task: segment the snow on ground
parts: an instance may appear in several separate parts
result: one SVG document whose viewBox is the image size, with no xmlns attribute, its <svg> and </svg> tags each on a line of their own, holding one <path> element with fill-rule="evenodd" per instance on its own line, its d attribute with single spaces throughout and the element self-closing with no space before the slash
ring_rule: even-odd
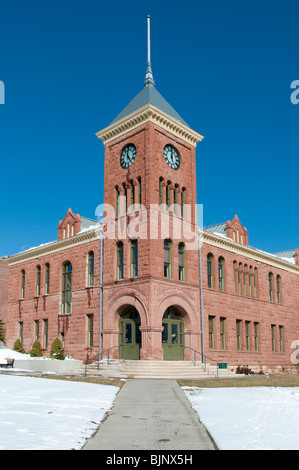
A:
<svg viewBox="0 0 299 470">
<path fill-rule="evenodd" d="M 299 387 L 257 387 L 225 388 L 209 388 L 201 389 L 193 387 L 182 387 L 192 406 L 197 413 L 201 422 L 206 426 L 220 450 L 299 450 Z"/>
<path fill-rule="evenodd" d="M 7 375 L 0 373 L 0 450 L 62 450 L 81 449 L 88 438 L 93 434 L 104 417 L 107 410 L 111 409 L 114 400 L 119 388 L 114 386 L 58 380 Z"/>
</svg>

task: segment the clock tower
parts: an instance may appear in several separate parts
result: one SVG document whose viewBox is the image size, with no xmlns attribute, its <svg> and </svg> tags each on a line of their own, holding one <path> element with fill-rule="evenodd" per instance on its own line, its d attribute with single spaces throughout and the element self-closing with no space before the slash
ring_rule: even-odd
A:
<svg viewBox="0 0 299 470">
<path fill-rule="evenodd" d="M 191 352 L 190 348 L 201 350 L 200 337 L 201 333 L 200 318 L 199 265 L 196 212 L 196 145 L 204 137 L 191 129 L 188 125 L 156 89 L 151 67 L 150 46 L 150 20 L 148 16 L 148 55 L 146 75 L 143 89 L 112 122 L 109 126 L 96 134 L 103 141 L 105 148 L 104 199 L 105 206 L 103 272 L 103 312 L 102 337 L 103 351 L 113 347 L 113 356 L 126 359 L 182 360 L 189 357 Z"/>
</svg>

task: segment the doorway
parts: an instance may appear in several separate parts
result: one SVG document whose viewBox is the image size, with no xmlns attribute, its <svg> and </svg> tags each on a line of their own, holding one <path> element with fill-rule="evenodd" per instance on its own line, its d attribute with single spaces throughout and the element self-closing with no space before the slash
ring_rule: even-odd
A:
<svg viewBox="0 0 299 470">
<path fill-rule="evenodd" d="M 138 312 L 135 308 L 130 306 L 125 309 L 121 315 L 119 322 L 119 353 L 120 359 L 136 360 L 140 360 L 141 337 L 141 333 L 139 328 L 141 324 L 140 317 Z"/>
<path fill-rule="evenodd" d="M 181 315 L 178 310 L 174 307 L 169 307 L 165 312 L 162 322 L 164 329 L 162 333 L 162 346 L 164 354 L 164 360 L 184 360 L 184 321 Z"/>
</svg>

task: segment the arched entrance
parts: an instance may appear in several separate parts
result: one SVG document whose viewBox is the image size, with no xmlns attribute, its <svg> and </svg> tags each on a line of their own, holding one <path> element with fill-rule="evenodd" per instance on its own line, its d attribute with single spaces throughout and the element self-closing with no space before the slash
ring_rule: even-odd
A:
<svg viewBox="0 0 299 470">
<path fill-rule="evenodd" d="M 141 333 L 139 328 L 141 324 L 140 317 L 138 311 L 132 306 L 128 306 L 123 312 L 120 317 L 119 324 L 119 353 L 120 359 L 139 360 L 140 358 L 141 337 Z"/>
<path fill-rule="evenodd" d="M 184 321 L 179 311 L 174 307 L 170 307 L 165 311 L 162 322 L 164 329 L 162 333 L 162 344 L 164 355 L 164 360 L 183 360 L 184 356 Z"/>
</svg>

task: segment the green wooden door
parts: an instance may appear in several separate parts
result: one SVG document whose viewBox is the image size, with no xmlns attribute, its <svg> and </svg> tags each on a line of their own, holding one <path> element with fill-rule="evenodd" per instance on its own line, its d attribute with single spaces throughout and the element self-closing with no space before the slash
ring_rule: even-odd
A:
<svg viewBox="0 0 299 470">
<path fill-rule="evenodd" d="M 119 327 L 119 335 L 120 357 L 121 359 L 136 360 L 140 359 L 141 333 L 139 328 L 140 326 L 140 319 L 138 313 L 132 310 L 126 311 L 125 315 L 120 318 Z"/>
<path fill-rule="evenodd" d="M 184 334 L 184 324 L 183 319 L 179 313 L 175 308 L 171 307 L 165 311 L 165 313 L 163 318 L 162 325 L 164 329 L 162 333 L 162 345 L 164 353 L 164 360 L 183 360 Z"/>
</svg>

